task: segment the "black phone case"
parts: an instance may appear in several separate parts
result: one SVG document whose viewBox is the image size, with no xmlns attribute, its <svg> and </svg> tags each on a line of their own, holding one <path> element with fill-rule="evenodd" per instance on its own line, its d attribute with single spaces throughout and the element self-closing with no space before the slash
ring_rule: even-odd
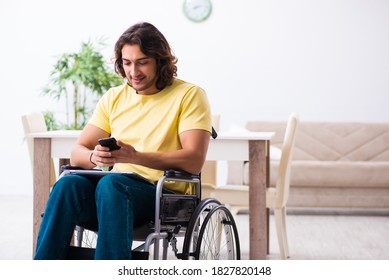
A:
<svg viewBox="0 0 389 280">
<path fill-rule="evenodd" d="M 98 141 L 101 146 L 108 147 L 110 148 L 110 151 L 117 150 L 121 148 L 121 147 L 116 144 L 116 139 L 113 137 L 109 137 L 111 138 L 107 138 L 99 139 Z"/>
</svg>

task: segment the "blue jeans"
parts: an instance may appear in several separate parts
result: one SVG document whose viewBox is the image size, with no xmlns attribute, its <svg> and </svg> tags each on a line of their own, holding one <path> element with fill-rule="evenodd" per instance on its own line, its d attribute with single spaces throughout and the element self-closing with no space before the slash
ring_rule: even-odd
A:
<svg viewBox="0 0 389 280">
<path fill-rule="evenodd" d="M 49 198 L 42 220 L 37 242 L 35 259 L 66 259 L 73 232 L 76 225 L 98 230 L 98 236 L 95 255 L 95 259 L 131 259 L 131 250 L 133 239 L 133 228 L 154 220 L 155 212 L 155 192 L 156 188 L 153 184 L 149 184 L 118 174 L 105 175 L 100 181 L 76 175 L 69 175 L 61 178 L 54 186 Z"/>
</svg>

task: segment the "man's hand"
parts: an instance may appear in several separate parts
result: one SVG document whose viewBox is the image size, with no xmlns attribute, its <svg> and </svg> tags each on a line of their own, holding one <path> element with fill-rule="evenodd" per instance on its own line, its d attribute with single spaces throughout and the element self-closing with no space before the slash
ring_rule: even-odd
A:
<svg viewBox="0 0 389 280">
<path fill-rule="evenodd" d="M 99 145 L 96 145 L 92 153 L 91 160 L 92 162 L 98 166 L 103 167 L 107 167 L 112 166 L 116 163 L 115 162 L 114 158 L 112 153 L 116 151 L 110 151 L 111 150 L 107 147 Z"/>
<path fill-rule="evenodd" d="M 112 159 L 113 157 L 115 163 L 135 163 L 136 159 L 137 152 L 133 146 L 119 140 L 118 139 L 117 144 L 121 147 L 120 150 L 112 151 Z"/>
</svg>

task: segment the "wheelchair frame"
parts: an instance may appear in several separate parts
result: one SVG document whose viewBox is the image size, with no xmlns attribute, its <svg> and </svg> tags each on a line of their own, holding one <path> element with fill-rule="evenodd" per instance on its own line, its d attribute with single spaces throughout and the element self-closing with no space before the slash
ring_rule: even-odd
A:
<svg viewBox="0 0 389 280">
<path fill-rule="evenodd" d="M 199 175 L 195 175 L 175 170 L 167 170 L 159 180 L 156 187 L 155 210 L 155 215 L 153 224 L 147 224 L 139 228 L 134 228 L 134 241 L 144 243 L 132 249 L 133 259 L 150 259 L 150 249 L 153 245 L 153 251 L 152 255 L 154 260 L 161 259 L 166 260 L 168 256 L 168 248 L 170 243 L 176 258 L 185 260 L 194 259 L 211 259 L 215 260 L 222 259 L 240 259 L 240 246 L 238 232 L 233 216 L 229 210 L 217 200 L 212 198 L 201 200 L 201 180 Z M 195 195 L 163 194 L 162 190 L 165 182 L 182 182 L 195 184 L 196 191 Z M 83 228 L 77 227 L 78 234 L 76 246 L 81 247 Z M 183 237 L 182 250 L 180 254 L 177 245 L 177 237 Z M 160 256 L 160 243 L 162 240 L 162 256 Z M 190 206 L 186 208 L 175 207 L 181 205 Z M 71 258 L 77 259 L 77 252 Z M 91 258 L 91 253 L 88 253 L 88 258 Z"/>
<path fill-rule="evenodd" d="M 168 244 L 171 243 L 175 256 L 179 259 L 219 259 L 221 256 L 220 251 L 223 247 L 229 254 L 222 256 L 228 259 L 240 259 L 240 247 L 238 234 L 236 225 L 232 215 L 227 208 L 215 199 L 206 199 L 201 201 L 201 181 L 200 176 L 174 170 L 167 170 L 157 183 L 156 191 L 154 231 L 147 236 L 143 244 L 133 249 L 133 252 L 143 251 L 146 258 L 148 258 L 151 245 L 154 245 L 153 260 L 160 259 L 159 244 L 162 239 L 163 244 L 162 248 L 162 259 L 167 259 Z M 162 189 L 166 181 L 194 183 L 196 187 L 196 195 L 191 195 L 163 194 Z M 181 215 L 179 220 L 171 220 L 170 217 L 166 219 L 165 211 L 171 211 L 172 209 L 168 207 L 163 207 L 167 199 L 177 199 L 177 201 L 187 200 L 192 208 L 188 211 L 184 212 L 184 216 Z M 215 247 L 209 248 L 213 252 L 201 253 L 201 241 L 205 238 L 209 238 L 213 232 L 208 232 L 207 225 L 213 219 L 212 223 L 217 223 L 217 231 L 217 236 L 207 241 L 206 247 L 211 246 L 210 242 L 214 242 Z M 223 231 L 222 227 L 227 227 L 228 238 L 224 247 L 219 245 L 223 240 L 223 236 L 219 234 Z M 176 237 L 184 237 L 182 253 L 178 253 L 177 242 Z M 218 216 L 220 211 L 222 215 L 222 219 L 217 221 L 211 216 Z M 172 211 L 182 211 L 182 208 L 177 208 Z M 134 236 L 136 236 L 137 229 L 134 229 Z M 135 239 L 133 241 L 140 241 Z"/>
</svg>

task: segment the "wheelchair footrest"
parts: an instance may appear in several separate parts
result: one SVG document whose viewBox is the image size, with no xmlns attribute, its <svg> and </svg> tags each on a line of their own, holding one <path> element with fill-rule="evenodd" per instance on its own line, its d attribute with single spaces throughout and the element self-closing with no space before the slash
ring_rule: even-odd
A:
<svg viewBox="0 0 389 280">
<path fill-rule="evenodd" d="M 132 254 L 132 260 L 148 260 L 149 258 L 149 252 L 138 251 L 134 251 L 133 249 Z"/>
<path fill-rule="evenodd" d="M 66 260 L 93 260 L 94 258 L 95 250 L 94 248 L 90 248 L 78 247 L 70 246 L 68 252 Z"/>
<path fill-rule="evenodd" d="M 66 259 L 69 260 L 93 260 L 94 258 L 95 250 L 94 248 L 90 248 L 78 247 L 70 246 L 69 249 L 68 254 Z M 132 259 L 135 260 L 148 260 L 149 258 L 149 252 L 139 251 L 132 250 Z"/>
</svg>

